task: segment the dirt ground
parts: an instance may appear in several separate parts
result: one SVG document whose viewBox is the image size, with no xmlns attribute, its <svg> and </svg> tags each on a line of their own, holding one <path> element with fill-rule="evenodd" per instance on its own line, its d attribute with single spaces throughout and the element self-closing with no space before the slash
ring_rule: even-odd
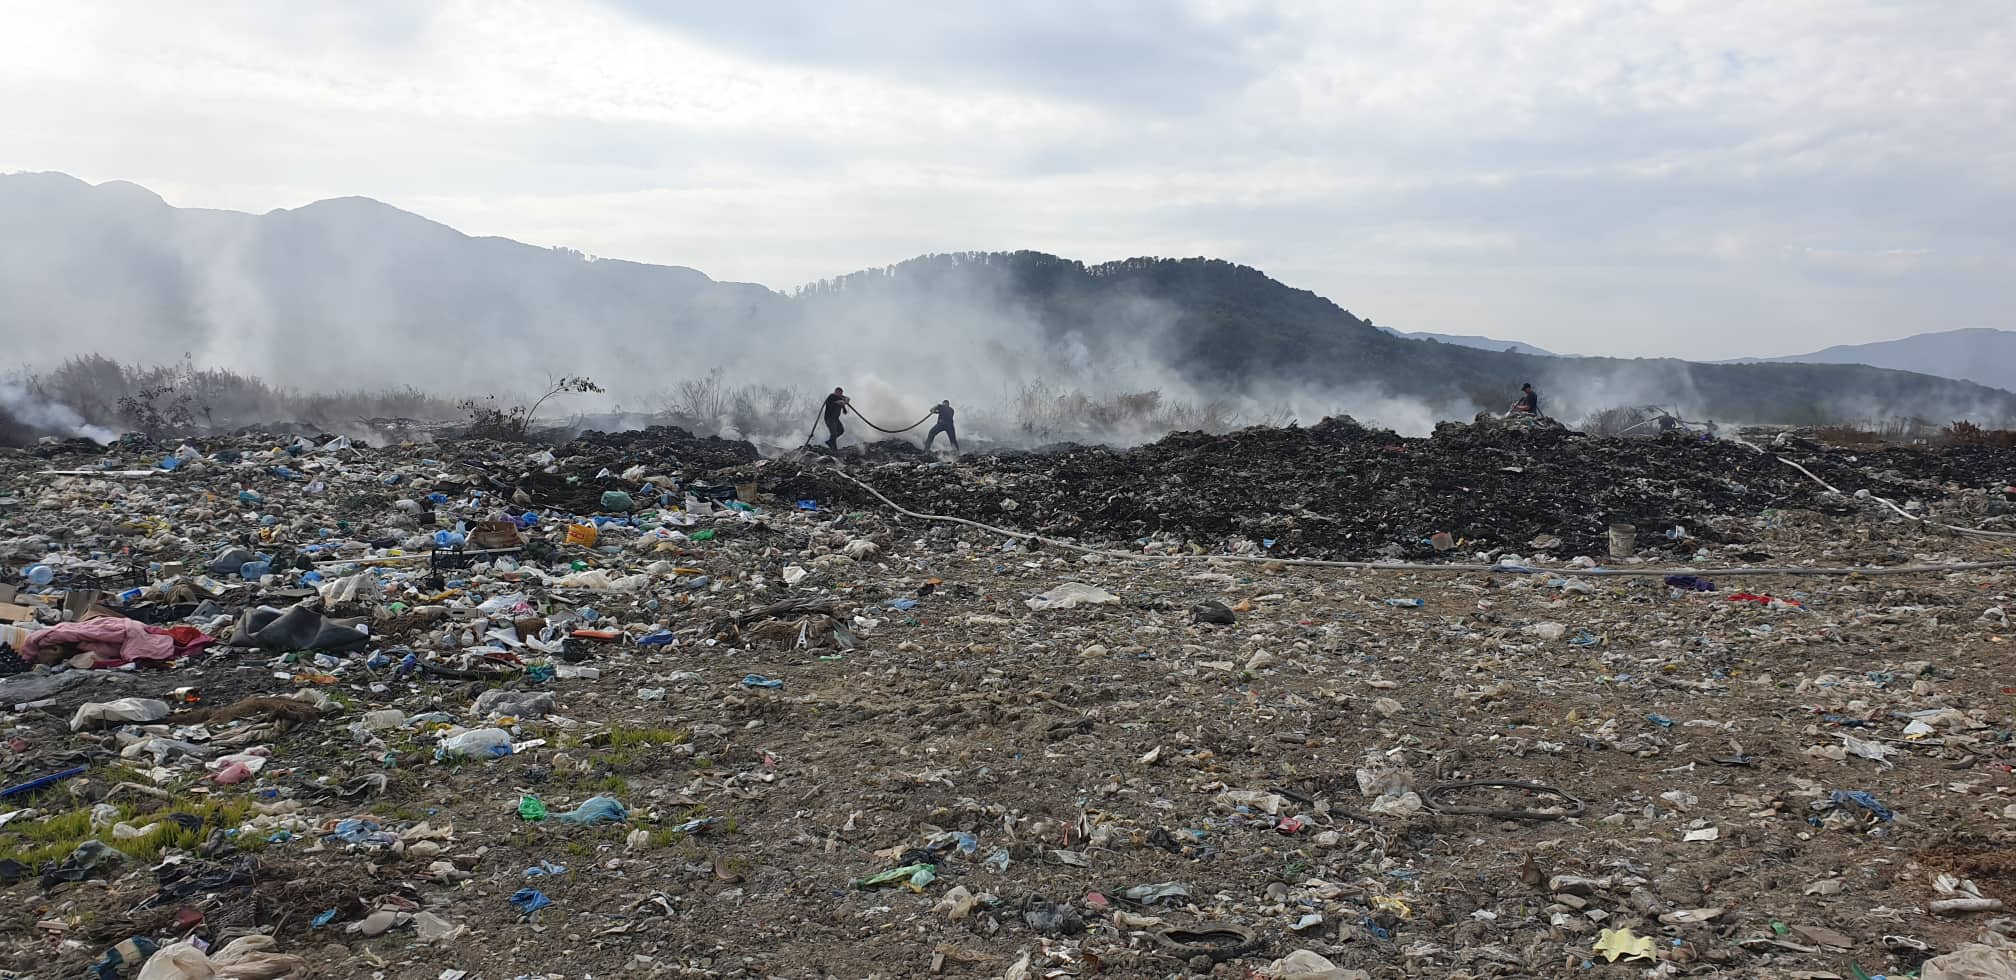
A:
<svg viewBox="0 0 2016 980">
<path fill-rule="evenodd" d="M 907 519 L 869 505 L 807 511 L 793 505 L 819 465 L 729 461 L 769 483 L 754 512 L 715 512 L 716 537 L 604 554 L 561 549 L 548 567 L 680 565 L 636 592 L 570 590 L 493 566 L 400 578 L 352 612 L 380 617 L 371 648 L 346 655 L 226 649 L 158 671 L 108 672 L 24 712 L 0 703 L 5 785 L 78 764 L 89 774 L 0 806 L 35 811 L 0 828 L 0 857 L 49 842 L 23 828 L 84 811 L 130 780 L 191 800 L 233 799 L 252 807 L 234 829 L 72 882 L 26 878 L 0 891 L 0 966 L 27 976 L 74 976 L 123 938 L 270 934 L 314 976 L 1249 977 L 1298 948 L 1375 977 L 1897 976 L 1980 937 L 1997 913 L 1932 914 L 1931 903 L 1961 895 L 2016 902 L 2015 680 L 2007 615 L 2016 568 L 1907 575 L 1717 577 L 1712 592 L 1675 587 L 1631 563 L 1824 567 L 2009 560 L 2008 540 L 1946 535 L 1851 501 L 1760 509 L 1735 496 L 1688 516 L 1695 555 L 1646 528 L 1647 552 L 1604 577 L 1517 540 L 1490 546 L 1539 570 L 1445 573 L 1321 568 L 1203 556 L 1184 562 L 1128 562 Z M 240 471 L 196 472 L 212 491 L 30 476 L 46 460 L 10 460 L 10 535 L 68 520 L 71 539 L 116 535 L 76 502 L 89 496 L 118 519 L 154 512 L 178 529 L 126 541 L 141 552 L 176 534 L 195 555 L 244 515 L 228 498 Z M 198 762 L 122 757 L 138 730 L 69 730 L 78 704 L 188 688 L 211 706 L 308 690 L 324 702 L 312 721 L 153 725 L 174 739 L 271 746 L 256 780 L 218 786 Z M 414 610 L 516 592 L 537 616 L 620 631 L 614 642 L 572 641 L 559 663 L 600 676 L 446 677 L 397 671 L 399 655 L 471 667 L 459 612 L 429 623 Z M 436 760 L 443 723 L 364 730 L 363 714 L 388 707 L 472 726 L 471 698 L 491 689 L 553 695 L 550 712 L 505 722 L 522 751 L 493 760 Z M 997 486 L 993 463 L 850 465 L 850 472 L 903 500 L 905 466 L 929 467 L 929 485 Z M 600 794 L 622 801 L 628 818 L 598 827 L 520 818 L 527 796 L 558 814 Z M 164 888 L 178 859 L 250 871 L 216 888 Z M 1037 610 L 1031 600 L 1067 582 L 1099 587 L 1112 602 Z M 333 515 L 333 492 L 282 525 L 304 541 Z M 1598 952 L 1608 929 L 1651 939 L 1651 958 Z M 387 836 L 351 844 L 336 821 L 370 816 Z M 364 485 L 392 464 L 374 458 L 326 473 Z M 429 942 L 409 919 L 422 911 L 466 932 Z M 863 878 L 923 862 L 924 877 L 864 888 Z M 378 937 L 345 930 L 381 909 L 399 921 Z M 1230 626 L 1198 622 L 1192 609 L 1214 601 L 1234 611 Z M 530 887 L 552 903 L 526 917 L 507 900 Z M 835 611 L 748 613 L 796 597 Z M 1828 479 L 1856 486 L 1854 466 L 1832 457 Z M 347 799 L 336 791 L 374 774 L 386 780 Z M 1931 481 L 1890 467 L 1869 479 Z M 1562 519 L 1593 541 L 1582 512 Z"/>
</svg>

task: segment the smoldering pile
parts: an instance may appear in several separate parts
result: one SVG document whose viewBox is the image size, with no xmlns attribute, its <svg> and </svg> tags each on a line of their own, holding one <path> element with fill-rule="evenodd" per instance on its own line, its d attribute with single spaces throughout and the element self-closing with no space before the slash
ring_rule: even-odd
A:
<svg viewBox="0 0 2016 980">
<path fill-rule="evenodd" d="M 1442 423 L 1428 438 L 1405 438 L 1340 417 L 1303 427 L 1258 427 L 1221 435 L 1178 433 L 1132 449 L 1072 446 L 969 457 L 954 464 L 897 449 L 841 454 L 848 471 L 910 509 L 1092 543 L 1127 546 L 1158 539 L 1211 550 L 1257 546 L 1270 555 L 1337 559 L 1424 558 L 1438 555 L 1434 536 L 1444 533 L 1470 553 L 1604 554 L 1608 526 L 1626 522 L 1671 541 L 1673 557 L 1684 559 L 1701 542 L 1724 542 L 1720 521 L 1788 508 L 1846 515 L 1859 504 L 1826 490 L 1772 455 L 1786 452 L 1837 477 L 1837 485 L 1933 501 L 1956 491 L 1942 477 L 1972 488 L 2000 490 L 2015 454 L 1942 464 L 1944 450 L 1890 449 L 1869 459 L 1796 439 L 1769 452 L 1735 441 L 1676 435 L 1652 439 L 1593 439 L 1550 422 L 1508 423 L 1484 415 L 1469 423 Z M 829 459 L 771 461 L 737 470 L 734 479 L 760 478 L 765 491 L 844 506 L 881 506 L 871 495 L 831 471 Z"/>
</svg>

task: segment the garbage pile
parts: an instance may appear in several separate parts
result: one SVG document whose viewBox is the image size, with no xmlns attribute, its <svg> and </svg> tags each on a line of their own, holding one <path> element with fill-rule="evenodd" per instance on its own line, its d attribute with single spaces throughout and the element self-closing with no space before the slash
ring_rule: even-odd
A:
<svg viewBox="0 0 2016 980">
<path fill-rule="evenodd" d="M 1670 436 L 1652 440 L 1588 439 L 1549 420 L 1507 421 L 1482 415 L 1473 423 L 1444 423 L 1427 439 L 1408 439 L 1338 418 L 1307 428 L 1254 428 L 1220 436 L 1184 432 L 1132 450 L 1067 446 L 1051 452 L 996 454 L 955 468 L 925 456 L 878 452 L 865 461 L 880 464 L 856 476 L 889 483 L 899 502 L 912 509 L 991 522 L 1009 521 L 1025 531 L 1114 542 L 1160 539 L 1215 549 L 1227 540 L 1265 541 L 1268 554 L 1361 559 L 1434 557 L 1437 532 L 1488 549 L 1523 553 L 1535 536 L 1555 537 L 1563 554 L 1600 554 L 1609 523 L 1662 529 L 1680 526 L 1703 529 L 1707 517 L 1796 507 L 1843 514 L 1849 509 L 1798 472 L 1739 442 Z M 872 495 L 814 465 L 782 481 L 782 493 L 871 505 Z M 1897 490 L 1896 481 L 1883 481 L 1878 490 Z"/>
<path fill-rule="evenodd" d="M 1078 447 L 947 460 L 884 443 L 868 454 L 765 459 L 751 446 L 667 429 L 590 435 L 554 448 L 479 442 L 371 447 L 345 439 L 243 435 L 183 444 L 49 444 L 0 459 L 0 908 L 0 969 L 26 976 L 1006 976 L 2004 976 L 2016 961 L 2016 687 L 2009 686 L 2011 569 L 1816 576 L 1799 569 L 2006 560 L 2004 539 L 1947 533 L 1852 496 L 1867 487 L 1931 518 L 2001 528 L 2016 457 L 1854 454 L 1810 444 L 1588 439 L 1536 422 L 1459 424 L 1411 441 L 1339 421 L 1110 450 Z M 1172 560 L 1139 562 L 897 515 L 862 484 L 913 508 Z M 1318 568 L 1294 557 L 1483 561 L 1492 572 Z M 1830 493 L 1772 453 L 1787 454 L 1846 492 Z M 1784 572 L 1730 578 L 1729 567 L 1762 563 Z"/>
</svg>

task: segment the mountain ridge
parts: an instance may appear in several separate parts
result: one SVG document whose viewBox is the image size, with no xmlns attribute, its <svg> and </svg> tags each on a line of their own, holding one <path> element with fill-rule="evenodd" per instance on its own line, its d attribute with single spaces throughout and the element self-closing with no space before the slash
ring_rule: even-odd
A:
<svg viewBox="0 0 2016 980">
<path fill-rule="evenodd" d="M 1856 344 L 1835 345 L 1805 354 L 1763 358 L 1745 358 L 1723 363 L 1783 363 L 1852 364 L 1929 374 L 2009 390 L 2016 390 L 2016 331 L 1985 327 L 1972 327 L 1919 333 L 1900 338 Z"/>
<path fill-rule="evenodd" d="M 32 350 L 63 355 L 116 350 L 123 358 L 179 358 L 242 368 L 306 390 L 412 384 L 459 392 L 494 391 L 562 375 L 588 374 L 646 397 L 717 366 L 750 380 L 823 389 L 850 376 L 895 401 L 951 390 L 967 399 L 1006 398 L 1033 381 L 1112 391 L 1161 391 L 1174 398 L 1236 402 L 1308 419 L 1338 412 L 1410 411 L 1428 421 L 1505 407 L 1522 381 L 1534 381 L 1563 416 L 1623 404 L 1661 402 L 1727 421 L 1833 421 L 1873 402 L 1928 416 L 2016 418 L 2016 395 L 1978 385 L 1874 368 L 1793 364 L 1705 365 L 1666 359 L 1565 358 L 1395 337 L 1328 298 L 1225 259 L 1137 257 L 1093 264 L 1032 251 L 937 253 L 806 284 L 787 294 L 756 284 L 717 281 L 698 269 L 605 258 L 493 236 L 480 237 L 369 197 L 332 198 L 263 214 L 174 207 L 139 185 L 42 174 L 0 176 L 0 298 L 0 329 Z"/>
<path fill-rule="evenodd" d="M 1524 342 L 1503 340 L 1479 335 L 1451 334 L 1422 331 L 1408 331 L 1380 324 L 1377 328 L 1397 337 L 1408 339 L 1430 341 L 1485 350 L 1491 350 L 1527 354 L 1537 356 L 1573 356 L 1560 354 Z"/>
</svg>

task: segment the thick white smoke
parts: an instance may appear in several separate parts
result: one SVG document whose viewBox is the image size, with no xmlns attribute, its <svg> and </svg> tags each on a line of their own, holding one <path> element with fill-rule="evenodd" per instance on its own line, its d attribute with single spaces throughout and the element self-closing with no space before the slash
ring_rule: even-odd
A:
<svg viewBox="0 0 2016 980">
<path fill-rule="evenodd" d="M 15 423 L 36 433 L 90 439 L 101 444 L 109 444 L 118 438 L 117 434 L 105 428 L 87 423 L 79 414 L 67 406 L 40 399 L 17 384 L 10 382 L 0 382 L 0 411 L 12 417 Z"/>
</svg>

